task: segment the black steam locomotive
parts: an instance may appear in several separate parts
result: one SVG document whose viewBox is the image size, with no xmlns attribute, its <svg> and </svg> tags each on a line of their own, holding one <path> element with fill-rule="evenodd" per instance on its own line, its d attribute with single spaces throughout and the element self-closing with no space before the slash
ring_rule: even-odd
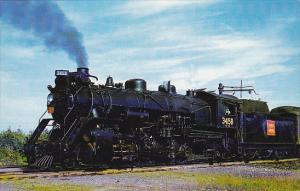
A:
<svg viewBox="0 0 300 191">
<path fill-rule="evenodd" d="M 257 159 L 277 158 L 299 156 L 300 120 L 300 107 L 283 107 L 275 108 L 270 113 L 266 102 L 243 99 L 239 99 L 235 96 L 224 94 L 227 88 L 220 83 L 219 88 L 219 94 L 201 89 L 187 91 L 185 95 L 177 94 L 175 86 L 167 82 L 159 86 L 157 91 L 148 91 L 146 83 L 143 79 L 132 79 L 125 82 L 125 86 L 121 83 L 114 83 L 112 77 L 108 77 L 105 85 L 97 85 L 90 80 L 96 76 L 90 76 L 88 68 L 78 68 L 76 73 L 65 70 L 56 70 L 55 87 L 48 86 L 50 93 L 47 99 L 47 112 L 52 114 L 52 118 L 40 118 L 40 123 L 26 143 L 24 150 L 30 166 L 47 167 L 61 165 L 65 166 L 95 164 L 109 164 L 115 162 L 123 162 L 132 164 L 161 163 L 179 163 L 203 161 L 214 162 L 232 160 L 242 160 L 247 161 Z M 39 138 L 47 126 L 51 126 L 47 139 L 42 140 Z"/>
</svg>

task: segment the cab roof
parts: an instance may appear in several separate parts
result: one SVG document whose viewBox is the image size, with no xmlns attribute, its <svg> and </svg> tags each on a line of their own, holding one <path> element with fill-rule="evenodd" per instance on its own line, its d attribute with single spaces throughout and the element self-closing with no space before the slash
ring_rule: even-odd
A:
<svg viewBox="0 0 300 191">
<path fill-rule="evenodd" d="M 214 100 L 218 100 L 220 99 L 229 101 L 233 102 L 237 102 L 240 103 L 240 100 L 236 97 L 232 95 L 224 94 L 222 94 L 220 95 L 213 92 L 201 90 L 200 91 L 196 91 L 196 96 L 206 99 Z"/>
</svg>

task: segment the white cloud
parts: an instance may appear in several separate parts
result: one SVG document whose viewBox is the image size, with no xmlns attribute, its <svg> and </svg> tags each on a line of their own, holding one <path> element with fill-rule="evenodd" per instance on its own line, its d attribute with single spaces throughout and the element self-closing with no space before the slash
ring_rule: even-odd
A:
<svg viewBox="0 0 300 191">
<path fill-rule="evenodd" d="M 11 41 L 16 42 L 20 40 L 21 39 L 29 41 L 31 40 L 32 41 L 36 40 L 36 39 L 35 35 L 31 32 L 29 31 L 25 31 L 19 30 L 15 28 L 9 24 L 1 20 L 0 19 L 0 24 L 1 28 L 0 32 L 1 36 L 1 43 L 7 39 L 3 38 L 4 36 L 10 40 L 13 40 Z M 5 30 L 5 34 L 4 32 Z"/>
<path fill-rule="evenodd" d="M 28 47 L 20 46 L 12 45 L 14 46 L 4 46 L 0 47 L 2 48 L 1 52 L 2 56 L 7 58 L 7 57 L 23 59 L 33 59 L 37 57 L 37 56 L 44 48 L 41 46 Z"/>
<path fill-rule="evenodd" d="M 298 47 L 294 47 L 284 44 L 280 38 L 268 38 L 263 35 L 254 34 L 250 32 L 246 33 L 242 33 L 231 30 L 223 34 L 207 34 L 202 31 L 196 31 L 191 27 L 179 25 L 175 26 L 158 21 L 156 25 L 147 23 L 135 26 L 130 26 L 125 31 L 121 29 L 109 34 L 96 38 L 103 43 L 97 47 L 89 47 L 94 50 L 90 55 L 92 67 L 96 67 L 100 60 L 101 68 L 98 72 L 114 71 L 115 75 L 121 75 L 122 79 L 126 79 L 126 75 L 134 75 L 151 79 L 150 84 L 169 79 L 173 81 L 179 90 L 184 90 L 188 88 L 199 88 L 213 81 L 223 79 L 252 79 L 277 73 L 288 73 L 294 70 L 286 65 L 292 58 L 299 54 Z M 115 48 L 112 44 L 116 44 L 122 38 L 128 39 L 135 38 L 140 40 L 138 44 Z"/>
<path fill-rule="evenodd" d="M 0 130 L 4 130 L 10 126 L 14 129 L 20 128 L 24 131 L 27 132 L 35 129 L 38 123 L 38 120 L 41 115 L 45 110 L 45 102 L 44 97 L 24 97 L 23 95 L 22 99 L 19 99 L 7 97 L 0 97 L 0 120 Z"/>
<path fill-rule="evenodd" d="M 45 97 L 28 95 L 26 97 L 22 92 L 18 91 L 23 85 L 20 79 L 16 79 L 15 75 L 16 75 L 17 71 L 13 71 L 1 70 L 0 73 L 1 78 L 0 79 L 0 87 L 2 91 L 0 93 L 0 131 L 5 129 L 10 126 L 14 129 L 21 128 L 27 132 L 36 128 L 31 124 L 37 125 L 38 119 L 45 108 Z M 14 94 L 8 94 L 11 90 Z"/>
<path fill-rule="evenodd" d="M 176 9 L 188 6 L 203 6 L 211 4 L 218 2 L 217 0 L 146 0 L 142 1 L 130 1 L 117 9 L 116 12 L 118 14 L 127 14 L 131 15 L 135 17 L 140 17 L 147 16 L 155 14 L 171 9 Z"/>
<path fill-rule="evenodd" d="M 289 61 L 296 53 L 296 49 L 286 48 L 277 48 L 277 45 L 271 44 L 267 46 L 254 41 L 252 43 L 250 38 L 245 40 L 254 45 L 250 47 L 244 46 L 233 46 L 230 48 L 226 49 L 225 46 L 221 48 L 217 46 L 213 48 L 213 45 L 209 51 L 203 51 L 204 54 L 213 54 L 215 58 L 217 60 L 222 60 L 218 64 L 208 65 L 203 61 L 210 62 L 215 59 L 213 58 L 208 58 L 201 60 L 204 62 L 192 67 L 182 67 L 173 69 L 172 73 L 165 76 L 165 78 L 169 78 L 175 82 L 179 81 L 178 89 L 186 89 L 187 85 L 192 86 L 191 88 L 198 88 L 214 80 L 227 79 L 249 79 L 279 73 L 288 73 L 294 70 L 288 67 L 285 63 Z M 223 54 L 230 54 L 230 56 L 224 58 Z M 221 56 L 221 59 L 217 58 Z"/>
</svg>

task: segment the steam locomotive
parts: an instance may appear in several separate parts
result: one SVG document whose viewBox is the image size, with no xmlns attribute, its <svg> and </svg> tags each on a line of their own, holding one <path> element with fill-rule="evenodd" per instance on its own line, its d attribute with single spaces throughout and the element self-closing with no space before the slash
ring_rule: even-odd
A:
<svg viewBox="0 0 300 191">
<path fill-rule="evenodd" d="M 256 100 L 240 99 L 232 95 L 226 94 L 227 87 L 219 84 L 219 94 L 203 89 L 187 90 L 185 95 L 177 94 L 175 86 L 167 82 L 159 86 L 157 91 L 148 91 L 145 79 L 132 79 L 125 82 L 125 86 L 121 83 L 114 83 L 112 77 L 108 77 L 105 85 L 98 85 L 92 82 L 91 78 L 98 78 L 89 74 L 89 68 L 78 68 L 76 72 L 70 72 L 66 70 L 56 70 L 55 87 L 48 86 L 50 93 L 47 98 L 47 109 L 40 119 L 39 124 L 26 143 L 24 149 L 29 165 L 41 167 L 88 165 L 119 163 L 137 164 L 158 163 L 183 163 L 203 161 L 213 162 L 233 160 L 243 160 L 247 162 L 251 160 L 299 156 L 300 150 L 300 108 L 288 106 L 279 107 L 270 111 L 266 102 Z M 47 139 L 40 139 L 41 135 L 48 125 L 50 129 Z M 42 118 L 46 112 L 51 114 L 53 118 Z M 249 92 L 254 89 L 245 89 Z"/>
</svg>

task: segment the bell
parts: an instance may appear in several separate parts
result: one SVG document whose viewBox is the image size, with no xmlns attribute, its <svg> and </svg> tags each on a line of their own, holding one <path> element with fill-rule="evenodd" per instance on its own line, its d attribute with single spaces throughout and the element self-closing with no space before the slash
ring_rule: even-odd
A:
<svg viewBox="0 0 300 191">
<path fill-rule="evenodd" d="M 109 77 L 107 77 L 105 85 L 107 87 L 114 87 L 114 84 L 113 79 L 110 75 Z"/>
</svg>

